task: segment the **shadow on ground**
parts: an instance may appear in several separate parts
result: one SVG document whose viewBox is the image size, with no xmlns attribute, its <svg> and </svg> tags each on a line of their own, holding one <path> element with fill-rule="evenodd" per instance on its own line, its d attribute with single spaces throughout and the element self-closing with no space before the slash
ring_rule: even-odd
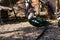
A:
<svg viewBox="0 0 60 40">
<path fill-rule="evenodd" d="M 10 24 L 17 24 L 23 22 L 27 22 L 29 20 L 27 18 L 23 17 L 24 18 L 20 18 L 9 20 L 8 19 L 6 20 L 3 19 L 3 24 L 1 24 L 1 23 L 0 21 L 0 25 Z"/>
</svg>

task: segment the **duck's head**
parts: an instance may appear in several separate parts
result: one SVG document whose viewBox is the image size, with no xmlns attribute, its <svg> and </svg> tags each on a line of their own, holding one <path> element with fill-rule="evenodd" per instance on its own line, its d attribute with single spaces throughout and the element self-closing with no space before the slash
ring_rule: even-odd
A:
<svg viewBox="0 0 60 40">
<path fill-rule="evenodd" d="M 33 15 L 35 11 L 34 12 L 33 8 L 30 8 L 28 11 L 28 20 L 34 17 L 33 16 Z"/>
</svg>

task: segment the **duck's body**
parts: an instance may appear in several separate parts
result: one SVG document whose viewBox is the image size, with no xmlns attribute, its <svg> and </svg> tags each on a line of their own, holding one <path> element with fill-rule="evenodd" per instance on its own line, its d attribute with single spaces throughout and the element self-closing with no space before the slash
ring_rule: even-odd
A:
<svg viewBox="0 0 60 40">
<path fill-rule="evenodd" d="M 46 26 L 50 25 L 51 23 L 48 22 L 40 18 L 33 18 L 29 20 L 29 23 L 32 24 L 32 25 L 37 27 Z"/>
<path fill-rule="evenodd" d="M 52 24 L 47 21 L 42 19 L 43 18 L 33 17 L 33 14 L 32 16 L 33 13 L 30 13 L 28 17 L 29 23 L 34 26 L 38 27 L 51 25 Z"/>
</svg>

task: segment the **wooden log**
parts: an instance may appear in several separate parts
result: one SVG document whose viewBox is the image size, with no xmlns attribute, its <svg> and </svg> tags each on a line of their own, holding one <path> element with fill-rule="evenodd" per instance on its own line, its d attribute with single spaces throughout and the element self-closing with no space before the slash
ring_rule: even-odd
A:
<svg viewBox="0 0 60 40">
<path fill-rule="evenodd" d="M 0 6 L 1 11 L 2 9 L 7 10 L 12 10 L 12 8 L 3 6 Z"/>
</svg>

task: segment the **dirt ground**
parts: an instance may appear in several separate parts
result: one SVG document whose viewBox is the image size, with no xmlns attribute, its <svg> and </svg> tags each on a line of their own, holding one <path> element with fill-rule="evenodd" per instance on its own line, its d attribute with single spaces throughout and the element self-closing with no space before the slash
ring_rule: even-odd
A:
<svg viewBox="0 0 60 40">
<path fill-rule="evenodd" d="M 38 29 L 35 27 L 31 25 L 27 22 L 20 22 L 22 23 L 10 24 L 0 25 L 0 40 L 35 40 L 38 36 L 39 35 L 42 33 L 43 29 Z"/>
<path fill-rule="evenodd" d="M 7 23 L 7 24 L 0 25 L 0 40 L 36 40 L 36 39 L 40 34 L 41 36 L 42 31 L 43 33 L 44 28 L 37 28 L 33 26 L 30 24 L 28 23 L 30 22 L 25 21 L 27 22 L 18 22 L 20 21 L 17 22 L 13 21 L 15 22 L 11 21 L 11 23 Z M 54 25 L 52 27 L 58 28 L 57 24 L 55 22 Z M 50 31 L 48 28 L 48 32 L 54 35 L 53 32 L 50 32 L 51 28 Z M 44 37 L 44 40 L 46 40 L 46 37 Z M 52 30 L 56 30 L 54 29 L 52 28 Z M 46 31 L 46 33 L 44 35 L 48 33 Z M 39 40 L 43 40 L 43 36 L 42 39 Z M 51 35 L 49 34 L 50 35 L 45 35 L 47 36 Z M 50 38 L 49 36 L 48 38 Z M 60 29 L 59 28 L 59 30 L 60 30 Z"/>
</svg>

